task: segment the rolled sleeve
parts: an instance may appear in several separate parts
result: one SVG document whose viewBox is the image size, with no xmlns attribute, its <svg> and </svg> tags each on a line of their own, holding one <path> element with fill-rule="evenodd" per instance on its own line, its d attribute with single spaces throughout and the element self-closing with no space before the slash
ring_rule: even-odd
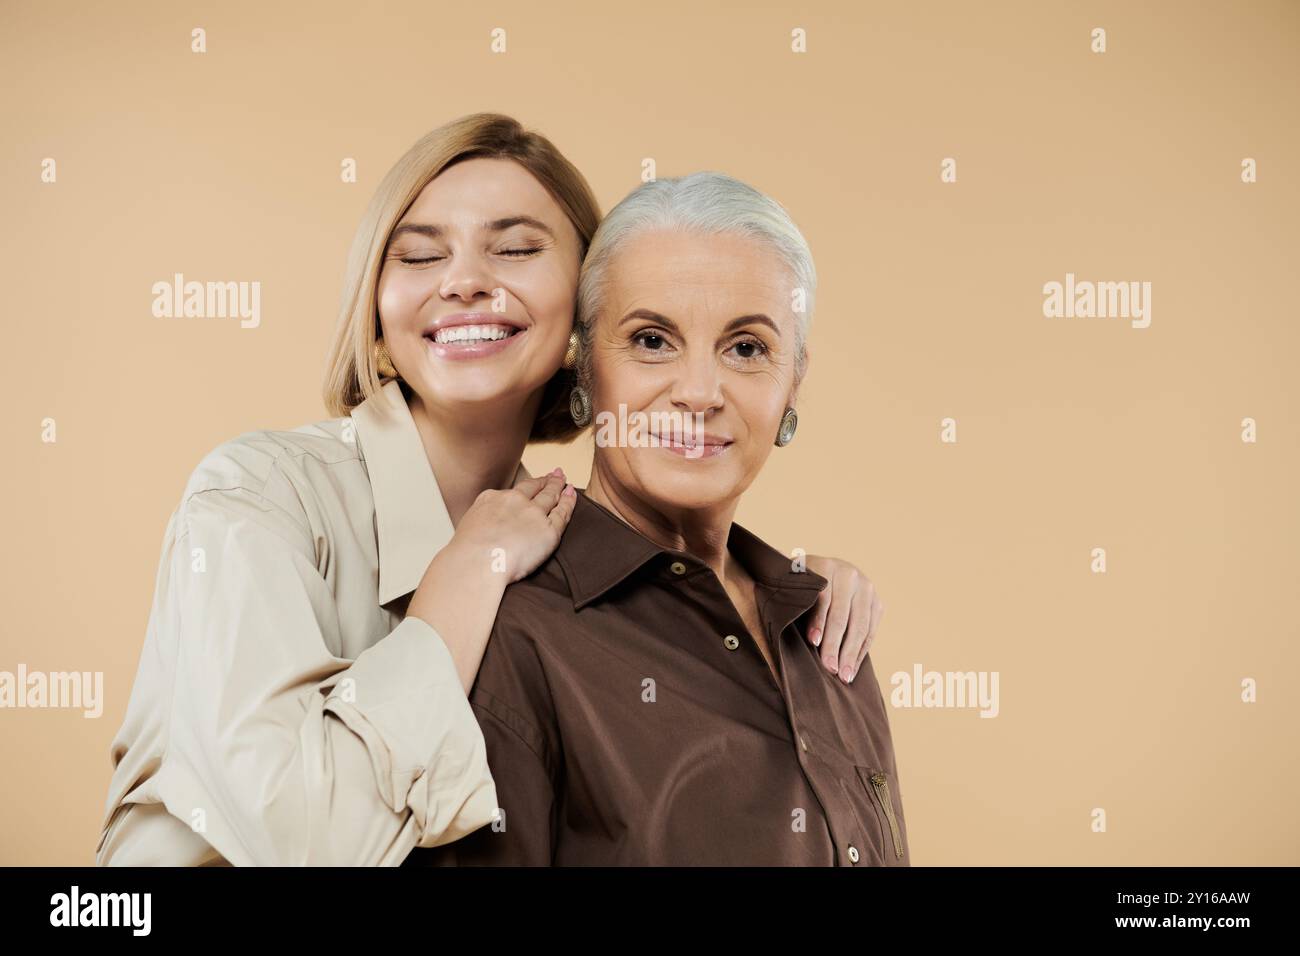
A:
<svg viewBox="0 0 1300 956">
<path fill-rule="evenodd" d="M 496 812 L 496 792 L 481 728 L 465 695 L 451 653 L 436 631 L 421 618 L 408 617 L 378 644 L 362 653 L 331 689 L 325 701 L 325 712 L 334 714 L 364 742 L 371 757 L 375 780 L 382 798 L 395 813 L 410 809 L 417 825 L 419 847 L 431 847 L 455 840 L 491 822 Z"/>
</svg>

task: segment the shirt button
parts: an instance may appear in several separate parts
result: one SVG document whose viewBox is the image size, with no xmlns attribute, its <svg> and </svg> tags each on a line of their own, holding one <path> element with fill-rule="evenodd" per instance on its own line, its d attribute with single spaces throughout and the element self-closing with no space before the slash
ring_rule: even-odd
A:
<svg viewBox="0 0 1300 956">
<path fill-rule="evenodd" d="M 848 851 L 848 856 L 852 863 L 855 864 L 859 861 L 860 856 L 859 852 L 855 846 L 849 844 Z"/>
<path fill-rule="evenodd" d="M 672 572 L 676 575 L 683 575 L 686 570 L 685 563 L 678 561 L 672 563 L 670 567 Z"/>
<path fill-rule="evenodd" d="M 739 640 L 733 635 L 726 635 L 724 639 L 724 646 L 729 650 L 735 651 L 739 646 Z"/>
</svg>

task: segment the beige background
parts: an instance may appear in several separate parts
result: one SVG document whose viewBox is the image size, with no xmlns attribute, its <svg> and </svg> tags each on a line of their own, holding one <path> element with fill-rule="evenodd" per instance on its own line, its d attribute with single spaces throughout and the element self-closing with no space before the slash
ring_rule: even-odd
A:
<svg viewBox="0 0 1300 956">
<path fill-rule="evenodd" d="M 587 174 L 605 210 L 637 184 L 642 158 L 654 157 L 661 177 L 712 167 L 743 178 L 783 201 L 807 233 L 822 285 L 797 443 L 775 453 L 739 517 L 777 546 L 848 557 L 876 580 L 888 609 L 873 661 L 880 680 L 910 668 L 999 671 L 1001 715 L 981 720 L 973 710 L 892 710 L 912 850 L 917 864 L 1300 864 L 1296 606 L 1298 430 L 1296 271 L 1300 214 L 1300 3 L 748 3 L 558 4 L 0 3 L 1 249 L 6 290 L 1 669 L 104 671 L 106 708 L 98 721 L 67 711 L 0 710 L 0 863 L 91 863 L 109 774 L 108 747 L 124 712 L 143 639 L 163 530 L 188 474 L 207 450 L 244 430 L 293 427 L 325 417 L 318 389 L 347 246 L 376 181 L 417 137 L 454 116 L 482 109 L 505 111 L 546 133 Z M 153 319 L 150 286 L 172 276 L 262 283 L 262 327 L 241 330 L 236 320 Z M 1042 286 L 1070 272 L 1085 280 L 1152 281 L 1152 324 L 1042 317 Z M 585 479 L 589 445 L 531 448 L 525 464 Z M 958 444 L 939 442 L 940 419 L 957 419 Z M 491 28 L 507 29 L 507 54 L 489 53 Z M 360 183 L 339 182 L 344 157 L 358 160 Z M 957 158 L 958 183 L 940 183 L 939 162 Z M 808 30 L 808 53 L 789 52 L 792 28 Z M 207 29 L 208 53 L 190 53 L 192 27 Z M 1259 183 L 1241 183 L 1242 158 L 1258 160 Z M 1108 573 L 1090 572 L 1092 548 L 1107 548 Z M 1090 29 L 1107 29 L 1108 52 L 1090 52 Z M 1242 679 L 1258 681 L 1258 703 L 1240 702 Z M 1258 421 L 1259 442 L 1241 442 L 1242 418 Z M 39 181 L 44 158 L 57 159 L 58 183 Z M 57 444 L 39 440 L 45 417 L 57 420 Z M 1106 809 L 1108 832 L 1092 833 L 1090 812 Z"/>
</svg>

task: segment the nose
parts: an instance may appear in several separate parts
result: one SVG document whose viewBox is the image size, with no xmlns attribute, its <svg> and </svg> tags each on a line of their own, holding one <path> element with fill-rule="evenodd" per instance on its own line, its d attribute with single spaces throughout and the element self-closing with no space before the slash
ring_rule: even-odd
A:
<svg viewBox="0 0 1300 956">
<path fill-rule="evenodd" d="M 670 390 L 670 399 L 675 407 L 685 412 L 709 414 L 722 408 L 723 402 L 720 371 L 716 357 L 707 350 L 700 350 L 688 355 L 683 362 L 676 363 L 676 374 Z"/>
<path fill-rule="evenodd" d="M 463 301 L 469 302 L 482 295 L 492 296 L 495 286 L 489 265 L 481 256 L 462 252 L 451 256 L 443 269 L 439 291 L 443 298 L 459 298 Z"/>
</svg>

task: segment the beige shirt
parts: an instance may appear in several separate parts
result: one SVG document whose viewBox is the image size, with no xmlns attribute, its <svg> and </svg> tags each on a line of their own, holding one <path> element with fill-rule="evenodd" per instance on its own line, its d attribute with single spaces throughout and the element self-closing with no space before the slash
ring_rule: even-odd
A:
<svg viewBox="0 0 1300 956">
<path fill-rule="evenodd" d="M 399 384 L 392 382 L 348 416 L 290 430 L 249 432 L 220 445 L 198 464 L 166 529 L 149 623 L 126 718 L 110 749 L 114 768 L 96 860 L 99 865 L 398 865 L 415 846 L 432 847 L 460 838 L 492 820 L 498 804 L 483 737 L 446 646 L 433 628 L 419 618 L 404 618 L 405 607 L 433 557 L 450 539 L 454 530 Z"/>
</svg>

